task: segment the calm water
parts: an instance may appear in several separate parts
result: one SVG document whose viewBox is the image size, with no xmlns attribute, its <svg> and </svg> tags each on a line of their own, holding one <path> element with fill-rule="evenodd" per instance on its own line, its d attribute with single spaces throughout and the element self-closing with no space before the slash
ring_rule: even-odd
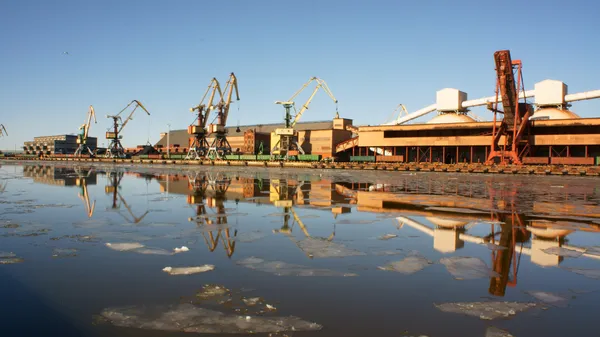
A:
<svg viewBox="0 0 600 337">
<path fill-rule="evenodd" d="M 320 331 L 293 332 L 294 336 L 487 336 L 492 336 L 490 326 L 505 330 L 515 336 L 594 336 L 599 331 L 592 317 L 600 300 L 600 185 L 597 178 L 465 175 L 391 172 L 305 171 L 301 170 L 129 167 L 2 163 L 0 170 L 0 252 L 10 264 L 0 264 L 0 310 L 1 336 L 190 336 L 183 332 L 125 327 L 106 312 L 127 306 L 151 310 L 157 318 L 165 306 L 185 303 L 252 320 L 262 317 L 296 317 L 323 325 Z M 535 303 L 529 310 L 491 320 L 442 310 L 437 306 L 448 302 L 500 302 Z M 202 266 L 212 264 L 216 269 L 191 275 L 171 275 L 162 268 Z M 231 292 L 228 296 L 197 296 L 206 284 L 223 286 Z M 239 299 L 261 297 L 259 303 L 251 307 Z M 187 246 L 190 251 L 173 254 L 173 248 Z M 119 243 L 137 244 L 118 251 Z"/>
</svg>

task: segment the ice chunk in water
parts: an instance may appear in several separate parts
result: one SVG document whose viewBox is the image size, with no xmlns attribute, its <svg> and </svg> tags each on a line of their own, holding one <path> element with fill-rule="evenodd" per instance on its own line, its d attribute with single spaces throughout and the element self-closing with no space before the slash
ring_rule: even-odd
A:
<svg viewBox="0 0 600 337">
<path fill-rule="evenodd" d="M 13 264 L 20 263 L 24 262 L 24 259 L 16 257 L 8 257 L 6 258 L 0 258 L 0 265 L 3 264 Z"/>
<path fill-rule="evenodd" d="M 242 333 L 246 334 L 253 333 L 272 333 L 286 331 L 316 331 L 322 329 L 321 325 L 303 320 L 295 316 L 281 317 L 267 317 L 230 315 L 217 311 L 206 309 L 189 304 L 180 304 L 171 306 L 132 306 L 104 309 L 100 315 L 116 326 L 154 330 L 191 332 L 202 333 Z"/>
<path fill-rule="evenodd" d="M 582 252 L 579 252 L 575 250 L 559 247 L 549 247 L 551 248 L 543 249 L 542 251 L 547 254 L 557 255 L 562 257 L 566 257 L 575 258 L 582 256 Z"/>
<path fill-rule="evenodd" d="M 502 246 L 491 243 L 487 243 L 486 246 L 489 249 L 493 251 L 504 250 L 508 249 L 507 248 L 507 247 Z"/>
<path fill-rule="evenodd" d="M 543 302 L 557 307 L 566 307 L 567 305 L 568 299 L 552 293 L 539 291 L 527 291 L 526 293 Z"/>
<path fill-rule="evenodd" d="M 266 261 L 262 259 L 254 257 L 250 257 L 237 261 L 237 264 L 253 270 L 257 270 L 273 274 L 279 276 L 357 276 L 357 274 L 349 273 L 343 273 L 332 270 L 311 268 L 307 266 L 291 264 L 280 261 Z"/>
<path fill-rule="evenodd" d="M 600 269 L 594 269 L 578 268 L 574 268 L 564 267 L 564 269 L 568 270 L 577 274 L 582 275 L 586 277 L 596 279 L 600 279 Z"/>
<path fill-rule="evenodd" d="M 241 233 L 241 234 L 237 236 L 236 241 L 242 242 L 245 243 L 250 243 L 266 237 L 266 234 L 258 232 L 259 231 L 253 231 L 255 232 Z M 278 223 L 281 221 L 277 221 Z"/>
<path fill-rule="evenodd" d="M 160 248 L 142 247 L 134 249 L 126 251 L 131 252 L 142 254 L 149 255 L 172 255 L 175 253 Z"/>
<path fill-rule="evenodd" d="M 191 267 L 180 267 L 174 268 L 169 266 L 164 268 L 163 267 L 163 271 L 168 273 L 171 275 L 189 275 L 193 274 L 206 272 L 211 271 L 215 269 L 215 265 L 206 264 L 206 265 Z"/>
<path fill-rule="evenodd" d="M 432 262 L 425 258 L 421 256 L 410 256 L 400 261 L 390 263 L 382 267 L 378 267 L 379 269 L 389 271 L 393 271 L 398 272 L 404 274 L 412 274 L 417 272 L 432 264 Z"/>
<path fill-rule="evenodd" d="M 491 326 L 487 328 L 486 331 L 485 337 L 514 337 L 510 333 L 504 330 L 494 327 Z"/>
<path fill-rule="evenodd" d="M 12 252 L 0 252 L 0 258 L 7 258 L 16 257 L 16 254 Z"/>
<path fill-rule="evenodd" d="M 196 294 L 197 297 L 204 300 L 213 299 L 218 297 L 229 296 L 230 294 L 230 290 L 221 285 L 209 284 L 208 284 L 203 287 L 201 291 Z"/>
<path fill-rule="evenodd" d="M 452 274 L 455 279 L 460 280 L 464 280 L 482 278 L 493 276 L 494 277 L 499 277 L 500 275 L 488 268 L 484 261 L 478 258 L 470 257 L 459 257 L 442 258 L 439 262 L 445 265 L 447 270 Z"/>
<path fill-rule="evenodd" d="M 140 248 L 144 247 L 144 245 L 136 242 L 131 242 L 133 243 L 107 243 L 105 244 L 108 248 L 119 251 L 126 251 Z"/>
<path fill-rule="evenodd" d="M 242 299 L 244 303 L 248 306 L 254 306 L 258 304 L 261 300 L 261 298 L 259 297 L 255 297 L 251 298 L 246 298 Z"/>
<path fill-rule="evenodd" d="M 174 253 L 188 252 L 189 250 L 189 248 L 185 246 L 181 246 L 183 247 L 177 247 L 173 249 Z"/>
<path fill-rule="evenodd" d="M 393 238 L 397 238 L 399 236 L 395 234 L 386 234 L 384 235 L 383 235 L 377 238 L 380 240 L 388 240 Z"/>
<path fill-rule="evenodd" d="M 525 311 L 531 308 L 536 307 L 536 303 L 504 302 L 459 302 L 455 303 L 434 304 L 436 308 L 444 312 L 455 313 L 459 313 L 470 316 L 478 317 L 485 320 L 492 320 L 498 318 L 509 317 L 514 315 L 519 312 Z"/>
<path fill-rule="evenodd" d="M 359 256 L 366 255 L 365 253 L 352 249 L 350 249 L 343 245 L 329 241 L 325 239 L 319 238 L 308 237 L 297 242 L 298 247 L 307 254 L 314 258 L 327 258 L 336 257 Z"/>
<path fill-rule="evenodd" d="M 73 257 L 77 256 L 77 249 L 67 248 L 57 248 L 53 250 L 52 257 L 58 258 Z"/>
</svg>

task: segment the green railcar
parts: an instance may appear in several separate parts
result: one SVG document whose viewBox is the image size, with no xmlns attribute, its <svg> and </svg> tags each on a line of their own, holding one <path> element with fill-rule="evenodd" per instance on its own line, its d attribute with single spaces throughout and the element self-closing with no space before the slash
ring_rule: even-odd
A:
<svg viewBox="0 0 600 337">
<path fill-rule="evenodd" d="M 350 156 L 350 161 L 353 162 L 375 162 L 375 156 Z"/>
<path fill-rule="evenodd" d="M 226 160 L 240 160 L 240 155 L 239 155 L 230 154 L 228 155 L 223 156 L 223 159 Z"/>
<path fill-rule="evenodd" d="M 299 154 L 298 156 L 298 160 L 301 161 L 320 161 L 322 157 L 321 155 L 311 154 Z"/>
<path fill-rule="evenodd" d="M 240 160 L 249 161 L 255 161 L 257 157 L 256 155 L 241 155 L 239 156 Z"/>
</svg>

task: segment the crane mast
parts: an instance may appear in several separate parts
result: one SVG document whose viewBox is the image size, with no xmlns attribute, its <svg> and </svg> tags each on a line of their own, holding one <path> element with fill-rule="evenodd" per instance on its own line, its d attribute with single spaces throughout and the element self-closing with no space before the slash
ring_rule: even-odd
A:
<svg viewBox="0 0 600 337">
<path fill-rule="evenodd" d="M 89 153 L 93 158 L 94 154 L 91 149 L 87 144 L 88 136 L 91 123 L 92 116 L 94 119 L 94 123 L 97 123 L 95 111 L 92 105 L 90 105 L 89 108 L 86 119 L 86 122 L 79 127 L 80 134 L 78 134 L 77 143 L 79 145 L 75 152 L 75 156 L 80 156 L 84 153 Z"/>
<path fill-rule="evenodd" d="M 208 153 L 209 145 L 207 139 L 207 133 L 206 126 L 210 113 L 210 111 L 214 109 L 213 102 L 217 92 L 219 95 L 219 101 L 222 97 L 222 92 L 218 80 L 213 77 L 199 104 L 191 108 L 190 111 L 197 114 L 196 118 L 188 128 L 188 133 L 193 139 L 192 144 L 190 145 L 186 160 L 199 160 L 205 157 Z M 208 102 L 205 102 L 207 96 L 209 96 Z"/>
<path fill-rule="evenodd" d="M 137 100 L 133 100 L 116 115 L 108 115 L 105 117 L 113 119 L 112 131 L 106 131 L 106 139 L 110 141 L 105 157 L 108 158 L 127 158 L 123 147 L 121 143 L 122 136 L 121 134 L 124 128 L 129 121 L 133 119 L 133 115 L 138 107 L 145 111 L 149 115 L 150 115 L 149 111 Z M 126 119 L 122 121 L 121 114 L 132 105 L 135 105 L 133 109 Z"/>
<path fill-rule="evenodd" d="M 226 93 L 225 96 L 222 95 L 217 107 L 216 123 L 209 125 L 209 132 L 215 136 L 207 154 L 207 158 L 216 159 L 222 159 L 224 156 L 232 153 L 232 149 L 230 144 L 227 139 L 226 125 L 231 103 L 233 92 L 235 89 L 236 101 L 240 100 L 239 95 L 237 78 L 232 71 L 226 84 L 224 92 Z"/>
<path fill-rule="evenodd" d="M 0 137 L 7 136 L 8 136 L 7 130 L 6 129 L 4 125 L 2 124 L 0 124 Z"/>
<path fill-rule="evenodd" d="M 325 81 L 316 77 L 312 77 L 297 91 L 286 101 L 276 101 L 275 103 L 283 106 L 285 110 L 285 115 L 284 120 L 285 124 L 285 128 L 277 128 L 271 135 L 271 143 L 275 144 L 270 151 L 273 158 L 287 160 L 299 153 L 304 154 L 304 151 L 298 141 L 298 133 L 295 127 L 309 106 L 317 92 L 321 89 L 326 92 L 336 105 L 336 113 L 335 118 L 339 118 L 339 114 L 337 106 L 338 102 Z M 292 109 L 296 111 L 294 99 L 313 82 L 316 82 L 317 84 L 307 101 L 303 104 L 300 110 L 292 117 Z"/>
</svg>

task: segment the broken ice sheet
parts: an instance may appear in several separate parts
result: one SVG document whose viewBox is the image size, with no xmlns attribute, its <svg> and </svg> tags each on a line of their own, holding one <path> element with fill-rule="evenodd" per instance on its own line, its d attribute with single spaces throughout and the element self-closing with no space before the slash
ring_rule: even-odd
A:
<svg viewBox="0 0 600 337">
<path fill-rule="evenodd" d="M 236 237 L 236 241 L 238 241 L 244 243 L 250 243 L 261 239 L 267 236 L 266 235 L 266 234 L 256 231 L 252 231 L 254 232 L 249 232 L 241 233 Z"/>
<path fill-rule="evenodd" d="M 577 274 L 582 275 L 589 278 L 596 279 L 600 279 L 600 269 L 596 269 L 578 268 L 562 267 L 565 269 Z"/>
<path fill-rule="evenodd" d="M 73 257 L 77 256 L 77 249 L 63 248 L 56 248 L 53 250 L 52 257 L 58 258 Z"/>
<path fill-rule="evenodd" d="M 0 258 L 0 265 L 5 264 L 13 264 L 20 263 L 24 262 L 24 259 L 16 257 L 7 257 L 5 258 Z"/>
<path fill-rule="evenodd" d="M 552 247 L 542 250 L 544 253 L 549 254 L 565 257 L 575 258 L 579 257 L 584 253 L 575 250 L 559 247 Z"/>
<path fill-rule="evenodd" d="M 108 248 L 119 251 L 126 251 L 140 248 L 144 247 L 144 245 L 136 242 L 132 242 L 128 243 L 107 243 L 105 244 Z"/>
<path fill-rule="evenodd" d="M 316 258 L 331 258 L 336 257 L 359 256 L 367 255 L 366 254 L 357 250 L 351 249 L 341 244 L 335 243 L 322 238 L 308 237 L 304 239 L 297 242 L 298 247 L 307 254 L 311 257 Z"/>
<path fill-rule="evenodd" d="M 395 234 L 384 234 L 386 235 L 379 236 L 378 239 L 381 240 L 388 240 L 393 238 L 397 238 L 399 236 Z"/>
<path fill-rule="evenodd" d="M 539 291 L 526 291 L 526 293 L 539 300 L 540 301 L 553 306 L 560 307 L 566 307 L 568 304 L 568 299 L 559 295 L 547 292 Z"/>
<path fill-rule="evenodd" d="M 219 298 L 230 295 L 230 290 L 221 285 L 212 284 L 208 284 L 203 286 L 203 287 L 196 295 L 199 299 L 206 300 L 212 299 Z"/>
<path fill-rule="evenodd" d="M 248 306 L 255 306 L 261 302 L 261 298 L 259 297 L 255 297 L 251 298 L 243 298 L 242 301 Z"/>
<path fill-rule="evenodd" d="M 500 275 L 488 268 L 484 261 L 478 258 L 470 257 L 462 257 L 458 256 L 454 257 L 444 258 L 440 259 L 440 263 L 446 266 L 446 268 L 453 276 L 456 280 L 465 280 L 492 277 L 499 277 Z"/>
<path fill-rule="evenodd" d="M 279 276 L 300 276 L 304 277 L 315 276 L 357 276 L 357 274 L 351 273 L 346 273 L 338 272 L 333 270 L 312 268 L 302 265 L 291 264 L 280 261 L 268 261 L 255 257 L 249 257 L 238 261 L 235 263 L 247 268 L 273 274 Z"/>
<path fill-rule="evenodd" d="M 270 333 L 286 331 L 316 331 L 322 329 L 321 325 L 303 320 L 295 316 L 281 317 L 243 316 L 226 314 L 221 312 L 203 308 L 190 304 L 180 304 L 169 306 L 131 306 L 105 309 L 101 312 L 102 316 L 115 326 L 153 330 L 176 331 L 202 333 Z"/>
<path fill-rule="evenodd" d="M 486 331 L 485 337 L 514 337 L 510 333 L 504 330 L 494 327 L 491 326 L 487 328 Z"/>
<path fill-rule="evenodd" d="M 453 313 L 458 313 L 470 316 L 478 317 L 484 320 L 491 320 L 499 318 L 504 318 L 512 316 L 519 312 L 525 311 L 532 308 L 536 307 L 536 303 L 506 302 L 459 302 L 455 303 L 433 304 L 436 308 L 444 312 Z"/>
<path fill-rule="evenodd" d="M 421 256 L 408 256 L 402 260 L 394 262 L 389 263 L 384 266 L 378 268 L 382 270 L 398 272 L 404 274 L 412 274 L 417 272 L 432 264 L 433 262 Z"/>
<path fill-rule="evenodd" d="M 504 250 L 505 250 L 508 248 L 506 247 L 491 243 L 487 243 L 486 246 L 489 249 L 493 251 Z"/>
<path fill-rule="evenodd" d="M 215 265 L 206 264 L 201 266 L 187 267 L 178 267 L 174 268 L 169 266 L 164 268 L 163 267 L 163 271 L 168 273 L 171 275 L 189 275 L 206 272 L 211 271 L 215 269 Z"/>
</svg>

